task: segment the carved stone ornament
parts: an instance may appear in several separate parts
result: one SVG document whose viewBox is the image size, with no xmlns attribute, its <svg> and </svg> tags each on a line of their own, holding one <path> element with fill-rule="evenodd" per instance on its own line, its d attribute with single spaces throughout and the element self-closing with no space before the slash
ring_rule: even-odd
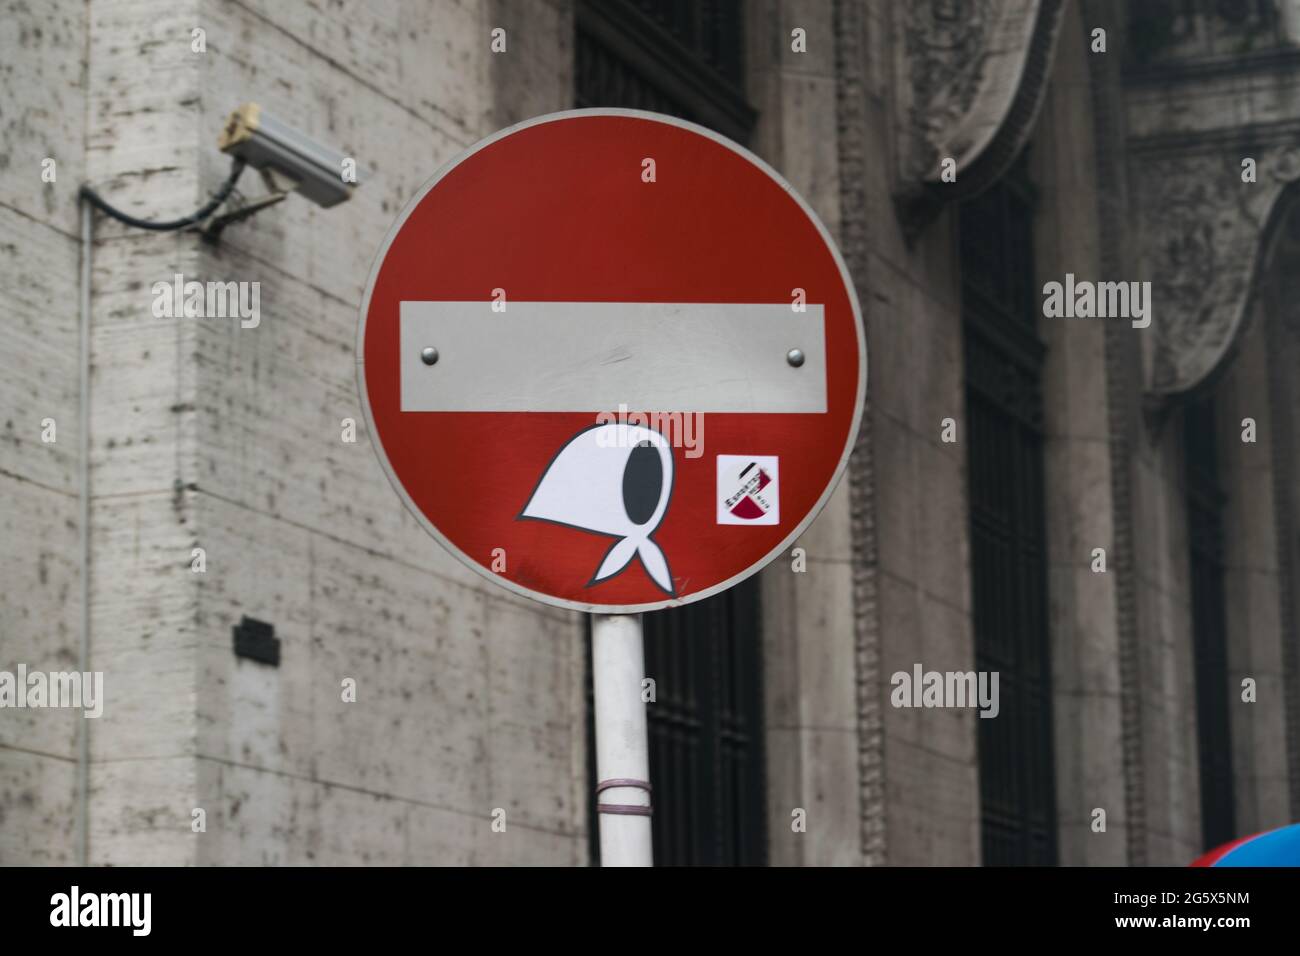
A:
<svg viewBox="0 0 1300 956">
<path fill-rule="evenodd" d="M 908 240 L 915 237 L 939 212 L 943 204 L 975 196 L 999 177 L 1019 154 L 1032 129 L 1042 102 L 1055 50 L 1065 0 L 912 0 L 894 7 L 900 39 L 896 63 L 897 179 L 893 199 Z M 944 160 L 955 161 L 956 182 L 943 182 Z"/>
<path fill-rule="evenodd" d="M 1280 201 L 1287 186 L 1300 178 L 1300 149 L 1290 146 L 1275 146 L 1254 151 L 1257 182 L 1243 182 L 1240 156 L 1226 153 L 1160 156 L 1140 155 L 1132 159 L 1131 180 L 1140 218 L 1140 267 L 1142 278 L 1151 280 L 1151 326 L 1142 331 L 1145 389 L 1153 399 L 1169 398 L 1192 390 L 1209 381 L 1225 367 L 1242 338 L 1255 283 L 1284 204 Z"/>
</svg>

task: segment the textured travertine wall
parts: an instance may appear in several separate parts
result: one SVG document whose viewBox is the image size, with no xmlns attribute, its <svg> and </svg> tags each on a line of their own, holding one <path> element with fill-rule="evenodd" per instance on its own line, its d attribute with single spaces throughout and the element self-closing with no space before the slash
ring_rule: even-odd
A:
<svg viewBox="0 0 1300 956">
<path fill-rule="evenodd" d="M 124 210 L 163 219 L 195 210 L 228 172 L 215 138 L 227 112 L 250 99 L 358 160 L 364 181 L 349 204 L 324 211 L 297 197 L 229 229 L 215 249 L 191 234 L 143 234 L 97 216 L 93 282 L 91 668 L 106 671 L 106 715 L 90 723 L 92 863 L 583 863 L 587 858 L 584 668 L 580 619 L 496 590 L 448 557 L 403 509 L 371 450 L 356 395 L 354 343 L 358 306 L 376 249 L 405 202 L 440 165 L 489 131 L 572 105 L 573 9 L 566 0 L 302 0 L 52 0 L 39 6 L 13 0 L 0 4 L 0 275 L 9 303 L 0 358 L 0 668 L 73 669 L 78 648 L 77 186 L 86 179 Z M 848 479 L 803 538 L 808 573 L 781 559 L 763 574 L 768 833 L 774 864 L 856 864 L 866 860 L 863 819 L 881 823 L 883 863 L 970 865 L 981 861 L 975 712 L 891 708 L 889 675 L 919 662 L 934 670 L 973 670 L 960 275 L 951 209 L 907 246 L 892 205 L 895 8 L 885 1 L 751 0 L 746 93 L 760 112 L 752 147 L 785 175 L 837 237 L 864 235 L 857 276 L 868 333 L 875 603 L 858 607 Z M 1134 361 L 1131 409 L 1113 410 L 1101 323 L 1042 320 L 1057 799 L 1061 863 L 1123 864 L 1138 839 L 1149 862 L 1183 864 L 1200 850 L 1186 538 L 1178 416 L 1155 429 L 1140 414 Z M 1249 672 L 1271 698 L 1233 716 L 1240 830 L 1286 819 L 1281 650 L 1276 639 L 1280 544 L 1269 514 L 1276 462 L 1261 444 L 1226 463 L 1233 680 Z M 1097 208 L 1113 195 L 1095 170 L 1087 27 L 1075 6 L 1068 12 L 1049 96 L 1032 138 L 1039 202 L 1036 256 L 1041 279 L 1099 272 L 1104 256 Z M 77 711 L 0 712 L 0 864 L 72 862 Z M 1091 572 L 1090 551 L 1114 538 L 1114 418 L 1131 438 L 1144 832 L 1130 833 L 1123 774 L 1116 575 Z M 260 282 L 261 324 L 153 317 L 151 285 L 180 273 L 187 279 Z M 862 33 L 861 153 L 845 148 L 847 111 L 835 58 L 839 17 L 852 7 Z M 1225 419 L 1262 405 L 1263 343 L 1251 338 L 1224 382 Z M 273 623 L 283 648 L 278 669 L 233 657 L 230 629 L 244 614 Z M 863 687 L 857 666 L 859 616 L 879 632 L 878 684 Z M 1148 86 L 1131 103 L 1134 134 L 1148 134 L 1162 94 Z M 875 693 L 881 740 L 864 740 L 863 696 Z M 508 53 L 489 53 L 490 29 L 507 29 Z M 1107 834 L 1087 828 L 1096 806 L 1108 809 Z M 956 418 L 959 442 L 940 442 L 941 420 Z M 39 180 L 44 157 L 58 160 L 56 184 Z M 808 53 L 790 51 L 792 27 L 806 30 Z M 808 810 L 807 833 L 790 831 L 793 808 Z M 58 442 L 39 440 L 44 417 L 57 420 Z M 191 572 L 192 548 L 206 549 L 206 572 Z M 493 809 L 507 811 L 506 833 L 490 831 Z M 357 681 L 357 703 L 340 699 L 343 679 Z M 190 829 L 194 809 L 206 811 L 206 833 Z M 356 443 L 341 440 L 347 418 L 357 421 Z M 206 52 L 191 49 L 194 29 L 205 30 Z"/>
<path fill-rule="evenodd" d="M 584 859 L 582 642 L 576 616 L 533 605 L 485 583 L 442 551 L 404 510 L 375 459 L 357 401 L 353 347 L 359 303 L 375 252 L 400 209 L 437 167 L 496 126 L 497 103 L 527 90 L 539 112 L 567 107 L 566 64 L 541 27 L 549 17 L 560 33 L 556 7 L 532 2 L 527 28 L 493 20 L 482 2 L 408 2 L 374 5 L 205 4 L 203 14 L 216 55 L 204 60 L 200 128 L 215 131 L 227 109 L 249 97 L 358 159 L 365 181 L 350 204 L 330 211 L 293 201 L 236 229 L 201 265 L 207 272 L 261 280 L 263 323 L 254 333 L 216 324 L 202 327 L 195 356 L 195 437 L 203 453 L 194 497 L 196 518 L 211 564 L 197 588 L 197 791 L 217 840 L 198 839 L 198 862 L 576 863 Z M 229 630 L 243 613 L 274 622 L 284 643 L 278 672 L 232 657 Z M 490 63 L 489 30 L 507 27 L 507 52 Z M 357 703 L 342 703 L 340 685 L 347 676 L 357 681 Z M 358 421 L 355 445 L 340 441 L 344 418 Z M 491 832 L 493 808 L 506 810 L 507 832 Z M 555 58 L 550 72 L 537 69 L 538 47 Z"/>
<path fill-rule="evenodd" d="M 140 1 L 84 4 L 63 3 L 56 17 L 16 8 L 5 41 L 9 102 L 6 161 L 24 176 L 6 175 L 0 211 L 12 277 L 31 276 L 18 303 L 17 349 L 5 351 L 4 508 L 4 656 L 53 670 L 74 667 L 77 638 L 76 422 L 77 185 L 85 177 L 118 206 L 145 218 L 168 218 L 197 208 L 229 168 L 214 142 L 227 111 L 249 99 L 359 160 L 364 182 L 352 202 L 327 212 L 295 197 L 204 247 L 193 234 L 146 234 L 96 220 L 92 401 L 92 668 L 105 670 L 108 707 L 92 731 L 91 861 L 96 863 L 577 862 L 586 858 L 581 640 L 577 618 L 507 597 L 457 565 L 407 516 L 374 457 L 357 403 L 353 349 L 359 302 L 375 251 L 402 205 L 443 162 L 493 128 L 500 101 L 540 112 L 570 105 L 568 52 L 541 31 L 568 36 L 562 4 L 410 1 L 360 5 Z M 4 862 L 71 860 L 75 713 L 44 710 L 0 721 Z M 188 279 L 260 282 L 261 325 L 241 330 L 235 320 L 155 319 L 151 286 L 180 272 Z M 245 614 L 274 623 L 283 651 L 278 670 L 233 657 L 230 627 Z M 488 64 L 492 14 L 529 20 L 512 35 L 510 55 Z M 58 188 L 39 186 L 40 156 L 58 157 Z M 59 444 L 41 445 L 39 420 L 57 418 Z M 191 573 L 191 548 L 206 549 L 207 572 Z M 341 441 L 343 418 L 359 420 L 356 444 Z M 191 832 L 192 809 L 207 811 L 207 833 Z M 357 704 L 342 703 L 341 681 L 357 681 Z M 491 812 L 506 810 L 507 833 L 491 833 Z M 89 107 L 79 91 L 87 42 Z M 206 52 L 191 49 L 193 29 L 205 30 Z M 251 173 L 240 184 L 248 196 L 262 189 Z"/>
<path fill-rule="evenodd" d="M 85 98 L 81 90 L 86 9 L 82 0 L 42 3 L 39 17 L 31 4 L 14 0 L 0 4 L 0 285 L 6 294 L 0 351 L 0 669 L 12 671 L 20 661 L 40 671 L 75 669 L 79 637 L 78 512 L 78 274 L 80 249 L 76 191 L 85 168 Z M 0 864 L 72 862 L 76 737 L 81 715 L 70 710 L 6 710 L 0 714 Z M 42 161 L 55 159 L 55 183 L 42 182 Z M 55 443 L 42 442 L 43 419 L 55 420 Z"/>
</svg>

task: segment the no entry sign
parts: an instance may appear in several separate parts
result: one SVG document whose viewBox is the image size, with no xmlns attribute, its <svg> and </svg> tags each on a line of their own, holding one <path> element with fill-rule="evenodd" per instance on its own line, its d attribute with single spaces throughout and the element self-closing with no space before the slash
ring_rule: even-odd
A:
<svg viewBox="0 0 1300 956">
<path fill-rule="evenodd" d="M 379 252 L 362 305 L 357 354 L 360 393 L 379 457 L 400 496 L 425 527 L 461 561 L 505 587 L 549 604 L 598 613 L 639 612 L 701 599 L 745 579 L 788 547 L 824 505 L 846 465 L 861 415 L 866 375 L 865 338 L 852 282 L 824 226 L 781 177 L 755 156 L 702 127 L 654 114 L 623 110 L 579 110 L 530 120 L 481 142 L 440 171 L 403 211 Z"/>
</svg>

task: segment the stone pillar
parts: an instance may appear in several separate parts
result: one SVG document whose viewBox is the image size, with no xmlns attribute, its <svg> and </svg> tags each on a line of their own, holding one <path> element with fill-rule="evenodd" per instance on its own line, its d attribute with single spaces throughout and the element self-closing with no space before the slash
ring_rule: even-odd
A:
<svg viewBox="0 0 1300 956">
<path fill-rule="evenodd" d="M 861 863 L 858 758 L 858 710 L 855 677 L 849 494 L 847 475 L 816 521 L 793 546 L 803 550 L 807 572 L 795 572 L 791 553 L 777 559 L 762 575 L 764 685 L 767 753 L 769 860 L 775 865 L 844 865 Z M 747 11 L 748 93 L 760 116 L 751 145 L 806 199 L 834 236 L 838 229 L 840 209 L 836 141 L 835 26 L 830 5 L 767 0 Z M 792 50 L 791 30 L 805 30 L 807 53 Z M 801 809 L 806 815 L 806 832 L 794 832 L 792 814 Z"/>
</svg>

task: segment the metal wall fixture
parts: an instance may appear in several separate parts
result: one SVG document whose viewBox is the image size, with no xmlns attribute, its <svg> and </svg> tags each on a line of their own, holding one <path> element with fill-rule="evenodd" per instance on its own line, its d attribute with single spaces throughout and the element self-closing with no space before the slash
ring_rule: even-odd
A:
<svg viewBox="0 0 1300 956">
<path fill-rule="evenodd" d="M 207 202 L 192 214 L 174 220 L 145 220 L 133 216 L 111 205 L 86 183 L 77 191 L 81 208 L 81 236 L 79 344 L 80 465 L 79 485 L 81 609 L 78 668 L 83 673 L 90 671 L 90 543 L 89 442 L 91 409 L 89 405 L 91 290 L 94 209 L 132 228 L 158 232 L 185 230 L 197 231 L 205 242 L 217 243 L 224 228 L 283 200 L 294 191 L 327 209 L 349 198 L 361 179 L 354 160 L 317 142 L 267 113 L 253 102 L 235 109 L 224 126 L 217 146 L 233 158 L 229 176 Z M 88 866 L 89 721 L 79 721 L 75 853 L 79 866 Z M 247 166 L 260 170 L 268 194 L 249 201 L 241 198 L 234 187 Z M 263 640 L 259 645 L 264 662 L 278 664 L 278 640 L 274 648 L 274 661 L 268 660 L 270 644 Z M 231 206 L 218 216 L 216 212 L 230 200 Z"/>
<path fill-rule="evenodd" d="M 107 215 L 129 226 L 152 231 L 171 231 L 189 228 L 197 229 L 206 241 L 217 242 L 224 227 L 247 218 L 296 192 L 325 209 L 349 199 L 361 179 L 355 159 L 315 141 L 251 102 L 239 107 L 229 115 L 218 139 L 218 149 L 234 158 L 228 178 L 206 204 L 188 216 L 166 221 L 138 219 L 114 207 L 87 184 L 79 188 L 80 199 Z M 267 193 L 249 201 L 235 192 L 236 183 L 247 166 L 260 171 Z M 214 213 L 235 196 L 230 208 L 218 216 Z"/>
</svg>

